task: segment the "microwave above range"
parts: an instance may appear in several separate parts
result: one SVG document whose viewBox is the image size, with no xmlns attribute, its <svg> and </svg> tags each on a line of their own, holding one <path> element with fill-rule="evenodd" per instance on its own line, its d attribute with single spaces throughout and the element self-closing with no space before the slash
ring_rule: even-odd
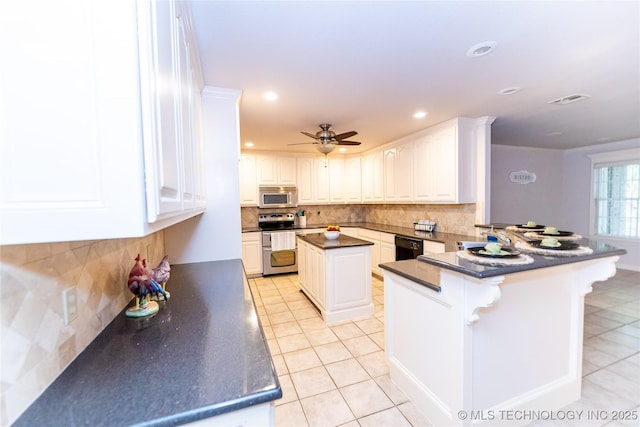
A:
<svg viewBox="0 0 640 427">
<path fill-rule="evenodd" d="M 282 208 L 297 207 L 297 188 L 290 186 L 259 186 L 259 208 Z"/>
</svg>

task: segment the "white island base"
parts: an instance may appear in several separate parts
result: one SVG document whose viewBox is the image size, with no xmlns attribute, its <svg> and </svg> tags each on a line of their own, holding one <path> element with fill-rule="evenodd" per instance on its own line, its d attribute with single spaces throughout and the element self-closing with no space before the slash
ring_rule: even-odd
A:
<svg viewBox="0 0 640 427">
<path fill-rule="evenodd" d="M 340 236 L 339 241 L 326 241 L 322 234 L 310 234 L 305 236 L 298 236 L 298 276 L 301 289 L 319 310 L 327 324 L 334 324 L 344 321 L 370 317 L 374 312 L 374 306 L 372 300 L 371 265 L 371 243 L 347 236 Z"/>
<path fill-rule="evenodd" d="M 545 414 L 531 411 L 555 411 L 579 399 L 581 394 L 584 296 L 591 291 L 592 282 L 606 279 L 614 275 L 616 256 L 480 279 L 453 271 L 426 264 L 421 268 L 435 270 L 440 292 L 384 269 L 385 322 L 385 349 L 392 380 L 434 426 L 469 425 L 523 425 L 536 421 L 536 417 Z"/>
</svg>

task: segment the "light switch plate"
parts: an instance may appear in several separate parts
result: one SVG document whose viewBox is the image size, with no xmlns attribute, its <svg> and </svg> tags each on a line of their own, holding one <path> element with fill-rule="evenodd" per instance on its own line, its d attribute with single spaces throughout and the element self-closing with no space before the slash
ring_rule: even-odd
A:
<svg viewBox="0 0 640 427">
<path fill-rule="evenodd" d="M 62 295 L 63 299 L 63 309 L 65 325 L 68 325 L 72 321 L 77 318 L 78 314 L 78 305 L 77 288 L 75 285 L 64 290 Z"/>
</svg>

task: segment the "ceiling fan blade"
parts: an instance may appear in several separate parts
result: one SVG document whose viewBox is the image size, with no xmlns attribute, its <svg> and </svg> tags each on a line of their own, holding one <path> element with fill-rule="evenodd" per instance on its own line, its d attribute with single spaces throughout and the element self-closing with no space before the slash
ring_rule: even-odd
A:
<svg viewBox="0 0 640 427">
<path fill-rule="evenodd" d="M 339 141 L 356 135 L 359 134 L 355 131 L 351 131 L 343 133 L 334 136 L 335 139 Z"/>
<path fill-rule="evenodd" d="M 360 145 L 361 143 L 362 142 L 352 141 L 339 141 L 338 140 L 337 145 Z"/>
<path fill-rule="evenodd" d="M 306 132 L 302 131 L 304 132 L 300 132 L 303 134 L 314 139 L 316 139 L 316 136 L 313 134 Z"/>
</svg>

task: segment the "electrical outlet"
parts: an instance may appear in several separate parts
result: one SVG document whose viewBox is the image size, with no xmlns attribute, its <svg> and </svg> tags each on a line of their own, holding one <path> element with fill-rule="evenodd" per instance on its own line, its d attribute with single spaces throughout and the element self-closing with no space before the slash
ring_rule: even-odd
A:
<svg viewBox="0 0 640 427">
<path fill-rule="evenodd" d="M 75 285 L 64 290 L 62 295 L 63 299 L 63 309 L 65 325 L 68 325 L 72 321 L 78 316 L 78 305 L 77 288 Z"/>
</svg>

